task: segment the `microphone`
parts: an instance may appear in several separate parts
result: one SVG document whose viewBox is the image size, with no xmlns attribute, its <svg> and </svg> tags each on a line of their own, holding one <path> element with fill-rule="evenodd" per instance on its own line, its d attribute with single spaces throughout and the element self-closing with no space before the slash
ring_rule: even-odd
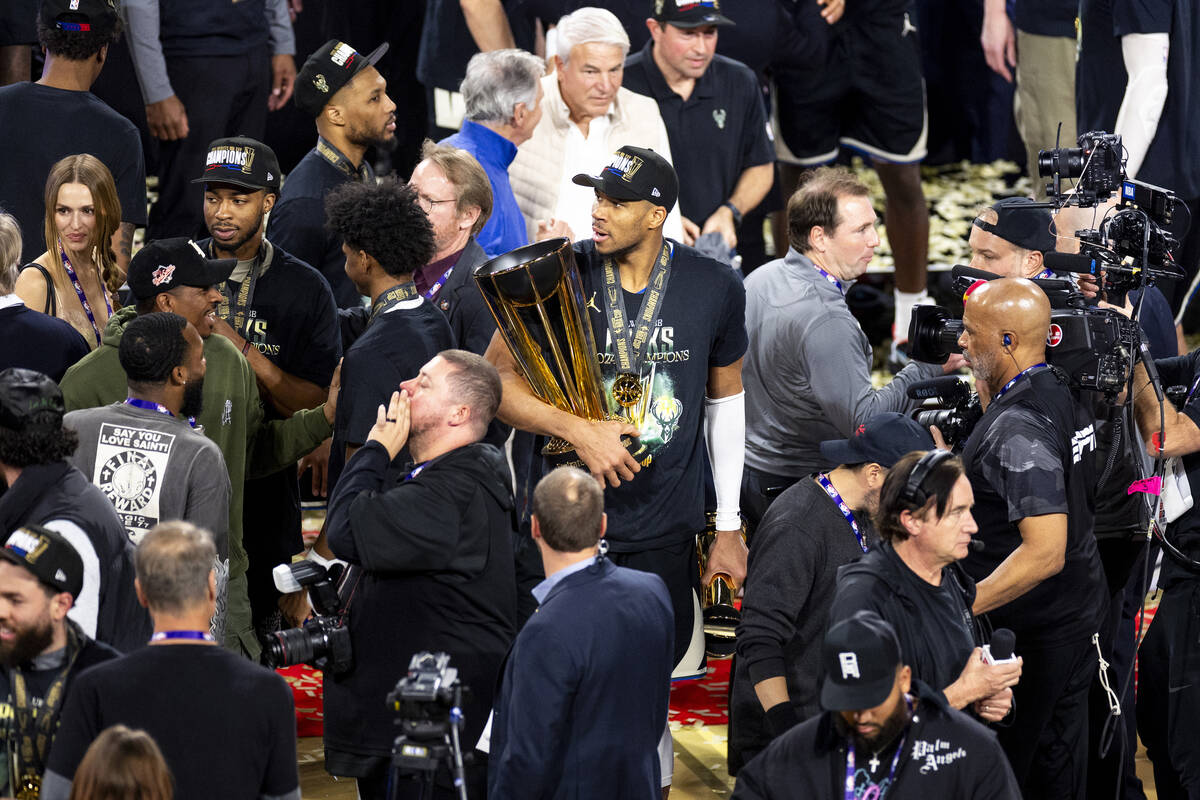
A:
<svg viewBox="0 0 1200 800">
<path fill-rule="evenodd" d="M 1043 262 L 1046 268 L 1055 271 L 1070 272 L 1094 275 L 1099 275 L 1099 268 L 1095 259 L 1086 255 L 1055 252 L 1048 252 L 1044 254 Z"/>
<path fill-rule="evenodd" d="M 947 397 L 957 397 L 967 385 L 956 376 L 944 376 L 915 382 L 905 388 L 908 399 L 918 399 L 923 400 Z"/>
<path fill-rule="evenodd" d="M 1002 628 L 993 632 L 991 642 L 983 647 L 983 659 L 986 663 L 991 665 L 1015 662 L 1017 657 L 1014 655 L 1015 635 L 1010 629 Z"/>
<path fill-rule="evenodd" d="M 981 552 L 986 549 L 984 543 L 981 539 L 973 538 L 968 543 L 969 550 L 972 552 Z"/>
</svg>

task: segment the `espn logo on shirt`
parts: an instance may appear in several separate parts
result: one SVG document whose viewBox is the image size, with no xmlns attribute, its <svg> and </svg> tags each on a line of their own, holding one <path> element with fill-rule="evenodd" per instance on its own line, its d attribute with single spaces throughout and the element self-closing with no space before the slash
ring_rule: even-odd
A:
<svg viewBox="0 0 1200 800">
<path fill-rule="evenodd" d="M 1081 461 L 1084 454 L 1087 450 L 1096 451 L 1097 446 L 1094 428 L 1094 424 L 1088 426 L 1075 432 L 1072 437 L 1072 447 L 1073 463 L 1077 464 Z"/>
</svg>

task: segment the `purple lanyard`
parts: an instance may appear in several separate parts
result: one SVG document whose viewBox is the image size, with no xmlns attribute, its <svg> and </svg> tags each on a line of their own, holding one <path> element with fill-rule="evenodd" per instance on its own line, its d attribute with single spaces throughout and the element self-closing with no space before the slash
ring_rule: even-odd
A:
<svg viewBox="0 0 1200 800">
<path fill-rule="evenodd" d="M 865 790 L 861 796 L 855 796 L 855 750 L 852 738 L 848 743 L 846 762 L 845 800 L 879 800 L 893 785 L 898 762 L 904 749 L 907 730 L 902 735 L 891 764 L 888 776 L 885 780 L 876 783 Z"/>
<path fill-rule="evenodd" d="M 93 311 L 87 299 L 84 291 L 60 241 L 60 257 L 64 267 L 85 312 L 92 326 L 95 333 L 97 344 L 101 343 L 101 332 L 96 321 Z M 102 285 L 102 291 L 109 317 L 112 313 L 112 307 L 108 297 L 107 289 Z"/>
<path fill-rule="evenodd" d="M 862 550 L 865 554 L 869 549 L 851 510 L 829 480 L 825 474 L 818 474 L 816 480 L 838 507 L 850 526 Z"/>
<path fill-rule="evenodd" d="M 192 630 L 174 630 L 156 633 L 152 636 L 151 641 L 176 640 L 183 640 L 206 641 L 211 642 L 215 641 L 214 637 L 207 631 Z"/>
<path fill-rule="evenodd" d="M 841 281 L 836 278 L 819 266 L 814 263 L 813 266 L 823 277 L 837 288 L 841 294 L 845 295 L 845 290 Z"/>
<path fill-rule="evenodd" d="M 992 401 L 993 403 L 997 401 L 1006 393 L 1025 375 L 1038 368 L 1049 366 L 1044 362 L 1032 365 L 1019 373 L 1015 376 L 993 396 Z"/>
<path fill-rule="evenodd" d="M 148 401 L 137 398 L 127 397 L 123 404 L 146 410 L 151 410 L 174 418 L 176 415 L 163 405 L 156 402 Z M 189 417 L 185 419 L 192 428 L 196 428 L 196 421 L 194 417 Z"/>
<path fill-rule="evenodd" d="M 411 480 L 418 476 L 428 465 L 429 462 L 424 462 L 416 466 L 405 478 L 405 481 Z"/>
<path fill-rule="evenodd" d="M 1036 279 L 1052 279 L 1056 277 L 1055 273 L 1049 269 L 1045 269 L 1034 277 Z"/>
<path fill-rule="evenodd" d="M 451 265 L 441 277 L 438 281 L 433 284 L 423 295 L 428 300 L 432 301 L 438 294 L 450 276 L 453 270 L 455 265 Z"/>
</svg>

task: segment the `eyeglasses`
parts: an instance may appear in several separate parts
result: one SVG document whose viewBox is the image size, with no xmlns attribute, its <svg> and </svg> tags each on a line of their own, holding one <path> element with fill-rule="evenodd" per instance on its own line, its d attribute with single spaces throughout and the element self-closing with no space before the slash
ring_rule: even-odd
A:
<svg viewBox="0 0 1200 800">
<path fill-rule="evenodd" d="M 438 200 L 428 197 L 423 194 L 418 194 L 417 199 L 419 206 L 427 213 L 432 213 L 435 206 L 445 203 L 457 203 L 457 198 Z"/>
</svg>

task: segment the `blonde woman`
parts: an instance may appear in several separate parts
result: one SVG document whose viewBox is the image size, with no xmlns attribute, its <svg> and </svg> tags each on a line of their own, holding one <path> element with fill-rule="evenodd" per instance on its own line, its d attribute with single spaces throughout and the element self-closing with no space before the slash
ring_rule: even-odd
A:
<svg viewBox="0 0 1200 800">
<path fill-rule="evenodd" d="M 28 307 L 65 320 L 82 335 L 92 350 L 99 345 L 122 280 L 110 242 L 121 221 L 121 209 L 112 175 L 107 167 L 91 154 L 66 156 L 53 166 L 48 176 L 45 192 L 46 215 L 44 232 L 47 251 L 22 270 L 16 285 L 16 293 Z"/>
</svg>

